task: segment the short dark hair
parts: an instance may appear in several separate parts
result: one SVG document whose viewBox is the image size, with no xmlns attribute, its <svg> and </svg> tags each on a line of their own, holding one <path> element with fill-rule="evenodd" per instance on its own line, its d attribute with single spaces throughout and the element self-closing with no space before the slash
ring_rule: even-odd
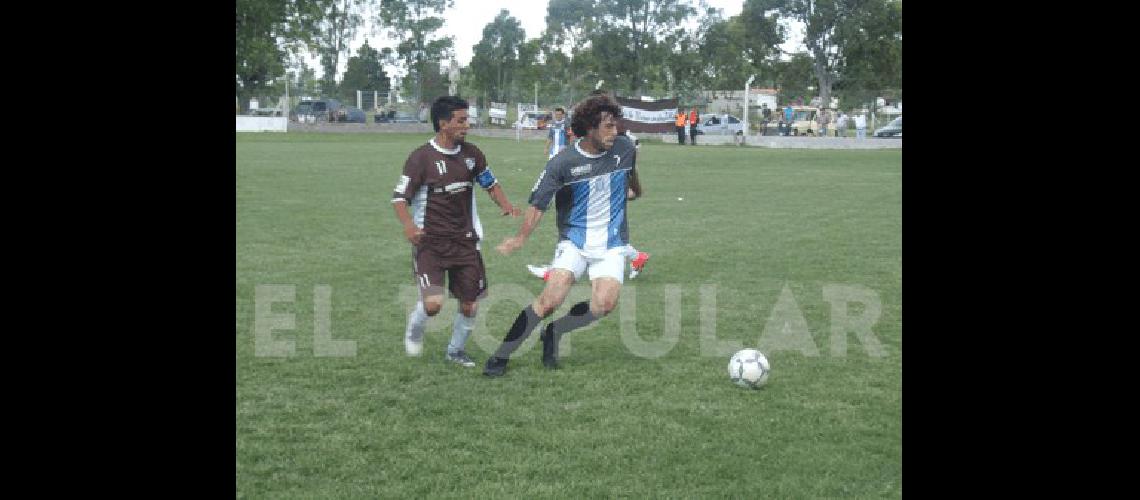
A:
<svg viewBox="0 0 1140 500">
<path fill-rule="evenodd" d="M 458 96 L 440 96 L 433 102 L 430 114 L 434 131 L 437 132 L 440 130 L 439 120 L 448 121 L 452 119 L 454 110 L 465 110 L 469 108 L 469 104 L 463 99 Z"/>
<path fill-rule="evenodd" d="M 565 109 L 561 107 L 557 107 L 553 110 L 556 111 L 560 111 L 564 113 L 565 113 Z"/>
<path fill-rule="evenodd" d="M 622 115 L 622 107 L 606 95 L 592 95 L 574 106 L 571 128 L 574 134 L 579 137 L 586 137 L 589 129 L 598 127 L 601 121 L 601 113 L 608 112 L 616 119 L 620 119 Z"/>
</svg>

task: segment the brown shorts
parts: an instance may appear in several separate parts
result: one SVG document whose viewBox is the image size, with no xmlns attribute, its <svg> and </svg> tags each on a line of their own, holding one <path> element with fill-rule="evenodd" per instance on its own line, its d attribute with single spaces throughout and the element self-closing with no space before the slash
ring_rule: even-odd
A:
<svg viewBox="0 0 1140 500">
<path fill-rule="evenodd" d="M 418 246 L 413 247 L 413 274 L 420 290 L 421 296 L 442 295 L 445 271 L 447 275 L 448 289 L 453 296 L 464 302 L 473 302 L 485 296 L 487 285 L 484 263 L 474 240 L 467 240 L 432 238 L 425 236 Z"/>
</svg>

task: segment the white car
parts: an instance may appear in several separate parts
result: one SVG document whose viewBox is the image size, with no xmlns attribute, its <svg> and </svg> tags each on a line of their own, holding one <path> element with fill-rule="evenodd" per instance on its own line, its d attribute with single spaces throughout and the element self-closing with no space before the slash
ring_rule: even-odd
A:
<svg viewBox="0 0 1140 500">
<path fill-rule="evenodd" d="M 697 131 L 698 135 L 704 134 L 715 135 L 743 135 L 743 123 L 739 118 L 726 114 L 722 115 L 711 115 L 702 120 L 697 126 Z"/>
</svg>

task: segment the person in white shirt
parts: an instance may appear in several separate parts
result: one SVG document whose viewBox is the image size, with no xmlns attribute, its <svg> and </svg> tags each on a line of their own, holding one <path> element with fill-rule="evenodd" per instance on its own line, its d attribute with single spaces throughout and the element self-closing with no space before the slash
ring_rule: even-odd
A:
<svg viewBox="0 0 1140 500">
<path fill-rule="evenodd" d="M 854 121 L 857 135 L 857 139 L 864 139 L 866 130 L 866 119 L 863 114 L 855 115 Z"/>
</svg>

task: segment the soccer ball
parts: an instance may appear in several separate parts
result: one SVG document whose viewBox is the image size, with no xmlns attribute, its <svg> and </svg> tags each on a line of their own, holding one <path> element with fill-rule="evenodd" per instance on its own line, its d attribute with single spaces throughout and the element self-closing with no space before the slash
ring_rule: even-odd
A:
<svg viewBox="0 0 1140 500">
<path fill-rule="evenodd" d="M 756 389 L 765 385 L 768 379 L 770 371 L 770 364 L 766 357 L 756 349 L 744 349 L 735 353 L 731 358 L 728 365 L 728 372 L 731 380 L 736 384 L 742 387 Z"/>
</svg>

